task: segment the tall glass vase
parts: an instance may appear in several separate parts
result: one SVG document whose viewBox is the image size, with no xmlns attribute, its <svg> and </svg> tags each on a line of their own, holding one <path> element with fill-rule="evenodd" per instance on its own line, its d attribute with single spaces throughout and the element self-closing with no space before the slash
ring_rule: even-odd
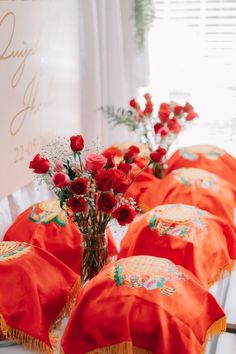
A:
<svg viewBox="0 0 236 354">
<path fill-rule="evenodd" d="M 107 239 L 105 234 L 83 234 L 82 232 L 82 239 L 83 237 L 82 246 L 82 255 L 81 272 L 82 282 L 85 283 L 89 280 L 96 276 L 103 267 L 107 262 Z"/>
</svg>

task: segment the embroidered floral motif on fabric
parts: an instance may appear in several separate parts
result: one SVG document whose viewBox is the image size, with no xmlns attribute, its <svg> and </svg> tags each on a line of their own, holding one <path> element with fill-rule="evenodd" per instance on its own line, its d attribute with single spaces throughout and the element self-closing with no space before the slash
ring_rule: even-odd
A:
<svg viewBox="0 0 236 354">
<path fill-rule="evenodd" d="M 139 288 L 143 288 L 147 290 L 159 290 L 163 295 L 168 296 L 173 295 L 176 291 L 176 281 L 185 281 L 189 279 L 185 274 L 180 271 L 180 269 L 169 260 L 164 258 L 160 258 L 148 256 L 137 256 L 122 259 L 116 263 L 113 267 L 111 267 L 108 276 L 115 281 L 118 286 L 125 285 L 132 289 Z"/>
<path fill-rule="evenodd" d="M 172 173 L 175 179 L 186 186 L 191 186 L 195 188 L 197 188 L 210 189 L 208 188 L 217 189 L 218 187 L 217 183 L 218 179 L 219 178 L 215 175 L 207 171 L 201 169 L 195 168 L 180 168 L 182 169 L 174 170 Z"/>
<path fill-rule="evenodd" d="M 180 150 L 180 155 L 186 159 L 188 160 L 192 160 L 193 161 L 198 159 L 199 158 L 199 154 L 203 154 L 207 159 L 212 160 L 216 160 L 225 153 L 224 150 L 221 149 L 215 146 L 207 145 L 197 145 L 195 146 L 186 147 L 181 149 Z"/>
<path fill-rule="evenodd" d="M 156 207 L 152 212 L 147 215 L 150 229 L 157 231 L 159 236 L 163 236 L 168 235 L 176 237 L 186 238 L 190 240 L 195 244 L 197 244 L 197 239 L 198 231 L 207 230 L 207 225 L 204 219 L 204 215 L 206 215 L 206 212 L 195 207 L 181 204 L 170 204 Z"/>
<path fill-rule="evenodd" d="M 55 199 L 51 199 L 53 200 L 49 200 L 33 205 L 30 212 L 29 219 L 30 220 L 36 223 L 41 223 L 47 224 L 51 222 L 55 222 L 57 225 L 62 226 L 66 226 L 67 222 L 67 216 L 65 211 L 61 209 L 59 202 L 59 200 Z"/>
<path fill-rule="evenodd" d="M 8 261 L 9 260 L 20 257 L 27 253 L 28 253 L 31 248 L 31 246 L 25 243 L 23 243 L 16 241 L 3 241 L 5 242 L 0 242 L 0 262 Z"/>
</svg>

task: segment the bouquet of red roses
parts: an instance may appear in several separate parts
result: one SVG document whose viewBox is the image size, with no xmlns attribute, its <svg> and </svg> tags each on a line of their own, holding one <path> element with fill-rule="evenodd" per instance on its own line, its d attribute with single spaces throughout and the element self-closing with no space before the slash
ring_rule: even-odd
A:
<svg viewBox="0 0 236 354">
<path fill-rule="evenodd" d="M 118 125 L 122 124 L 127 126 L 130 130 L 135 131 L 139 134 L 142 143 L 146 143 L 152 152 L 159 145 L 165 147 L 167 151 L 176 138 L 177 136 L 188 123 L 198 117 L 198 115 L 194 110 L 193 106 L 186 101 L 185 105 L 181 105 L 175 102 L 165 103 L 161 103 L 157 112 L 155 114 L 151 94 L 147 93 L 144 96 L 145 102 L 145 106 L 142 108 L 139 102 L 135 98 L 131 99 L 129 103 L 130 109 L 126 110 L 121 108 L 115 109 L 114 106 L 107 106 L 101 109 L 108 115 L 108 121 L 114 125 Z"/>
<path fill-rule="evenodd" d="M 135 201 L 131 198 L 126 198 L 125 195 L 129 187 L 135 180 L 136 176 L 129 178 L 129 173 L 131 169 L 131 165 L 138 156 L 139 150 L 136 146 L 130 146 L 125 153 L 122 160 L 116 166 L 113 154 L 99 154 L 91 153 L 84 157 L 83 155 L 84 145 L 84 141 L 81 135 L 70 137 L 70 147 L 69 151 L 60 150 L 60 143 L 50 144 L 51 151 L 54 152 L 49 161 L 47 157 L 37 154 L 30 163 L 29 167 L 45 181 L 55 193 L 60 201 L 61 207 L 65 209 L 68 215 L 78 226 L 84 238 L 84 254 L 82 268 L 82 275 L 85 281 L 93 277 L 103 265 L 106 261 L 106 246 L 105 231 L 109 222 L 114 218 L 121 225 L 125 225 L 132 222 L 136 213 Z M 150 160 L 142 171 L 149 165 L 159 163 L 166 152 L 162 148 L 162 154 L 157 151 L 150 155 Z"/>
</svg>

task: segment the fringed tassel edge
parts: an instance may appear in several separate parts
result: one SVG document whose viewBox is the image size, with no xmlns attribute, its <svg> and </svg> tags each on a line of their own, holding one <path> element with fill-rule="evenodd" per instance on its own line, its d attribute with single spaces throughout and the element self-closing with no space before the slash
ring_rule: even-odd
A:
<svg viewBox="0 0 236 354">
<path fill-rule="evenodd" d="M 57 318 L 54 322 L 51 329 L 53 329 L 58 328 L 65 317 L 69 317 L 71 314 L 76 304 L 77 299 L 82 287 L 82 284 L 80 276 L 75 282 L 70 292 L 65 305 Z"/>
<path fill-rule="evenodd" d="M 43 352 L 47 354 L 53 354 L 57 344 L 57 337 L 53 333 L 53 329 L 59 326 L 63 319 L 65 317 L 70 315 L 76 303 L 77 298 L 79 293 L 81 289 L 81 278 L 79 277 L 75 282 L 70 292 L 65 305 L 61 311 L 58 317 L 51 327 L 49 333 L 49 337 L 51 345 L 51 348 L 46 344 L 22 331 L 14 328 L 8 325 L 0 313 L 0 330 L 7 339 L 15 341 L 17 343 L 22 345 L 26 347 L 30 350 L 33 350 L 41 353 Z"/>
<path fill-rule="evenodd" d="M 124 343 L 114 344 L 116 345 L 107 346 L 102 348 L 98 348 L 94 350 L 85 353 L 88 354 L 152 354 L 152 352 L 144 349 L 133 346 L 134 345 L 130 342 L 122 342 Z M 61 354 L 65 354 L 63 348 L 61 348 L 60 353 Z"/>
<path fill-rule="evenodd" d="M 10 340 L 14 341 L 19 344 L 21 344 L 26 347 L 30 350 L 33 350 L 38 352 L 41 353 L 43 352 L 49 354 L 53 354 L 56 343 L 54 336 L 50 337 L 50 340 L 52 344 L 52 348 L 51 348 L 44 343 L 37 339 L 20 330 L 14 328 L 8 325 L 7 324 L 4 319 L 2 315 L 0 313 L 0 329 L 5 337 Z"/>
<path fill-rule="evenodd" d="M 217 281 L 222 280 L 230 274 L 234 269 L 235 265 L 235 261 L 232 261 L 232 262 L 228 264 L 219 271 L 217 273 L 212 281 L 208 283 L 208 288 L 209 288 Z"/>
<path fill-rule="evenodd" d="M 226 316 L 224 316 L 216 321 L 208 328 L 206 336 L 205 341 L 202 348 L 202 354 L 206 353 L 205 352 L 207 341 L 211 339 L 213 336 L 218 335 L 226 331 Z"/>
</svg>

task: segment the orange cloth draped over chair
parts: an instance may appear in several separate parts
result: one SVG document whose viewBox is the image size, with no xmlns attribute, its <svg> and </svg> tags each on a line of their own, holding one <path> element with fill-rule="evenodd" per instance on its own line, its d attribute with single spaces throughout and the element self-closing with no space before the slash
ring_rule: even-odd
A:
<svg viewBox="0 0 236 354">
<path fill-rule="evenodd" d="M 170 204 L 156 207 L 150 211 L 137 218 L 130 225 L 127 232 L 121 242 L 121 246 L 119 258 L 141 255 L 147 255 L 166 258 L 190 271 L 201 281 L 203 285 L 210 286 L 215 281 L 220 278 L 225 270 L 232 270 L 234 263 L 231 258 L 236 259 L 236 235 L 233 228 L 223 220 L 207 212 L 189 205 L 179 204 Z"/>
<path fill-rule="evenodd" d="M 10 242 L 0 242 L 0 272 L 1 276 L 0 287 L 0 329 L 6 338 L 25 345 L 31 349 L 47 353 L 54 353 L 53 348 L 56 343 L 52 331 L 54 327 L 60 323 L 64 316 L 69 315 L 75 303 L 79 290 L 81 286 L 80 277 L 60 261 L 49 253 L 37 247 L 24 243 L 12 241 Z"/>
<path fill-rule="evenodd" d="M 176 151 L 168 161 L 168 172 L 171 172 L 172 170 L 184 167 L 194 167 L 204 169 L 217 175 L 223 178 L 232 184 L 236 189 L 236 159 L 225 151 L 215 146 L 207 145 L 194 145 L 196 146 L 185 147 L 180 149 Z"/>
<path fill-rule="evenodd" d="M 231 184 L 219 177 L 205 170 L 194 168 L 184 168 L 173 171 L 163 179 L 156 184 L 152 184 L 142 195 L 140 198 L 139 204 L 143 211 L 147 211 L 158 205 L 165 204 L 183 203 L 184 204 L 193 205 L 199 208 L 207 211 L 226 220 L 230 223 L 233 224 L 234 211 L 236 192 L 234 188 Z"/>
<path fill-rule="evenodd" d="M 4 237 L 4 241 L 13 241 L 11 240 L 30 243 L 40 247 L 50 252 L 77 273 L 80 274 L 81 252 L 81 236 L 77 225 L 68 218 L 65 211 L 60 208 L 59 201 L 56 199 L 52 199 L 33 205 L 18 216 L 16 220 L 6 233 Z M 108 239 L 108 256 L 109 258 L 117 256 L 117 250 L 113 238 L 109 229 L 107 230 Z"/>
<path fill-rule="evenodd" d="M 147 256 L 137 256 L 122 259 L 111 265 L 106 266 L 97 276 L 86 285 L 82 292 L 75 309 L 70 319 L 61 342 L 62 353 L 67 354 L 154 354 L 199 354 L 203 353 L 207 337 L 225 330 L 225 314 L 214 298 L 197 280 L 190 272 L 166 259 Z"/>
</svg>

